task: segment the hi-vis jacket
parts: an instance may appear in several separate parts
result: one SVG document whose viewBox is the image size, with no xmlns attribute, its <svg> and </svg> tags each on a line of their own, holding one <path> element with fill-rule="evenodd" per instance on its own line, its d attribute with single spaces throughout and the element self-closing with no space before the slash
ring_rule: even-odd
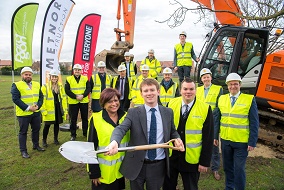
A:
<svg viewBox="0 0 284 190">
<path fill-rule="evenodd" d="M 231 105 L 230 95 L 229 94 L 223 95 L 220 96 L 218 104 L 221 113 L 220 128 L 220 138 L 234 142 L 236 142 L 247 143 L 249 139 L 249 119 L 248 117 L 253 98 L 253 95 L 250 95 L 241 93 L 239 97 L 237 99 L 233 107 Z"/>
<path fill-rule="evenodd" d="M 178 84 L 174 82 L 173 83 L 171 87 L 170 85 L 170 88 L 166 91 L 164 86 L 161 83 L 160 86 L 160 100 L 163 106 L 166 106 L 171 99 L 175 98 L 177 89 L 178 88 Z"/>
<path fill-rule="evenodd" d="M 197 88 L 196 93 L 196 98 L 210 105 L 212 110 L 213 111 L 216 107 L 218 95 L 220 94 L 220 90 L 223 88 L 221 86 L 212 84 L 210 87 L 210 88 L 206 97 L 205 99 L 204 94 L 205 94 L 204 91 L 204 86 L 201 86 Z"/>
<path fill-rule="evenodd" d="M 148 56 L 143 60 L 141 61 L 141 65 L 146 64 L 148 65 L 150 70 L 149 71 L 149 76 L 152 78 L 157 78 L 158 75 L 161 71 L 161 66 L 160 61 L 158 61 L 154 56 L 154 60 L 153 58 L 151 62 L 148 57 Z"/>
<path fill-rule="evenodd" d="M 26 82 L 22 81 L 18 81 L 20 82 L 15 82 L 15 84 L 20 93 L 21 96 L 21 100 L 26 104 L 30 106 L 36 105 L 39 99 L 40 85 L 38 82 L 32 81 L 32 89 L 30 89 Z M 16 116 L 26 116 L 31 115 L 34 113 L 31 111 L 27 111 L 23 110 L 18 106 L 16 104 Z M 38 112 L 39 112 L 39 110 L 35 111 Z"/>
<path fill-rule="evenodd" d="M 100 98 L 101 90 L 101 81 L 98 73 L 94 75 L 92 75 L 93 84 L 94 84 L 92 91 L 92 99 L 98 99 Z M 110 88 L 111 83 L 112 79 L 111 75 L 104 74 L 106 75 L 106 88 Z"/>
<path fill-rule="evenodd" d="M 118 152 L 118 153 L 112 156 L 106 156 L 103 154 L 99 154 L 97 155 L 99 163 L 99 167 L 101 172 L 101 176 L 100 181 L 101 182 L 105 184 L 109 184 L 122 177 L 124 176 L 119 172 L 119 171 L 122 161 L 125 155 L 125 152 Z M 98 140 L 98 150 L 105 149 L 108 145 L 110 142 L 110 138 L 114 129 L 114 127 L 103 119 L 103 111 L 93 113 L 91 118 L 89 119 L 95 121 L 95 125 L 89 125 L 88 133 L 90 133 L 90 127 L 95 127 L 95 130 L 97 134 Z M 128 145 L 129 137 L 129 133 L 127 133 L 122 140 L 120 144 L 120 147 L 125 147 Z M 120 118 L 119 123 L 122 123 L 126 115 L 126 112 L 122 118 Z M 89 165 L 87 165 L 87 171 L 90 172 L 89 167 Z"/>
<path fill-rule="evenodd" d="M 44 96 L 43 103 L 42 107 L 41 108 L 42 117 L 43 121 L 55 121 L 55 115 L 54 98 L 50 82 L 48 84 L 44 84 L 41 89 Z M 58 97 L 62 114 L 63 120 L 66 120 L 66 116 L 68 112 L 67 109 L 67 99 L 64 88 L 60 83 L 58 84 L 59 88 L 59 92 Z"/>
<path fill-rule="evenodd" d="M 83 95 L 86 88 L 86 84 L 88 80 L 87 76 L 80 75 L 80 79 L 78 84 L 77 82 L 73 75 L 68 77 L 66 79 L 70 85 L 70 90 L 76 95 Z M 68 96 L 68 104 L 73 104 L 84 103 L 88 103 L 89 101 L 88 96 L 84 97 L 81 101 L 76 100 L 78 99 L 73 99 Z"/>
<path fill-rule="evenodd" d="M 207 117 L 208 109 L 209 109 L 209 105 L 197 99 L 196 99 L 194 104 L 188 116 L 185 127 L 185 143 L 184 141 L 186 152 L 186 156 L 185 158 L 186 162 L 190 163 L 191 164 L 195 164 L 199 163 L 199 160 L 202 148 L 202 133 L 203 125 Z M 179 125 L 180 117 L 181 115 L 182 97 L 178 97 L 173 99 L 169 102 L 168 107 L 173 109 L 174 117 L 174 123 L 177 128 Z"/>
<path fill-rule="evenodd" d="M 177 66 L 192 66 L 192 59 L 191 55 L 192 47 L 192 43 L 188 42 L 187 41 L 184 45 L 184 48 L 182 48 L 182 45 L 180 43 L 175 45 L 175 49 L 177 54 Z"/>
<path fill-rule="evenodd" d="M 144 104 L 144 100 L 142 96 L 141 97 L 140 88 L 140 84 L 141 84 L 143 80 L 143 76 L 141 74 L 135 81 L 132 87 L 131 95 L 132 97 L 132 102 L 134 103 L 134 107 L 136 107 L 140 106 Z"/>
<path fill-rule="evenodd" d="M 134 66 L 135 68 L 135 64 L 132 60 L 129 64 L 129 73 L 131 75 L 127 78 L 130 78 L 132 82 L 135 80 L 136 80 L 136 76 Z M 124 64 L 127 69 L 127 66 L 125 62 L 120 63 L 123 64 Z"/>
</svg>

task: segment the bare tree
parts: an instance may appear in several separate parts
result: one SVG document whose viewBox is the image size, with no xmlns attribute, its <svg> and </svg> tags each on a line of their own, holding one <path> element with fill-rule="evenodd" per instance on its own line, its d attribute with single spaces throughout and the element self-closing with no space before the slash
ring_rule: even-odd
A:
<svg viewBox="0 0 284 190">
<path fill-rule="evenodd" d="M 170 16 L 169 18 L 163 21 L 155 21 L 161 23 L 167 23 L 170 28 L 173 28 L 181 25 L 185 19 L 186 15 L 189 11 L 193 14 L 198 14 L 199 16 L 195 23 L 203 22 L 205 27 L 209 27 L 212 28 L 214 20 L 213 19 L 215 14 L 220 13 L 232 14 L 239 18 L 243 22 L 242 25 L 250 27 L 259 28 L 265 27 L 270 29 L 271 34 L 269 46 L 267 53 L 271 53 L 275 51 L 275 50 L 284 49 L 284 40 L 283 36 L 284 22 L 284 4 L 283 0 L 235 0 L 237 1 L 229 0 L 223 0 L 228 5 L 232 4 L 232 2 L 236 2 L 241 12 L 229 10 L 213 10 L 211 7 L 203 5 L 200 1 L 196 0 L 191 0 L 196 2 L 196 7 L 192 8 L 184 7 L 178 0 L 174 0 L 169 3 L 178 7 Z M 283 30 L 276 35 L 274 33 L 277 27 Z"/>
</svg>

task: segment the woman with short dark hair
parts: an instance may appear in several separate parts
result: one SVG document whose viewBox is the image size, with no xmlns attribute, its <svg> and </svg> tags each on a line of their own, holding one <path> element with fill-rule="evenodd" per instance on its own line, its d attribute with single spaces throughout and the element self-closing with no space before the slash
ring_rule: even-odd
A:
<svg viewBox="0 0 284 190">
<path fill-rule="evenodd" d="M 105 148 L 109 143 L 112 132 L 116 126 L 122 123 L 126 114 L 123 110 L 119 109 L 120 105 L 120 93 L 115 89 L 111 88 L 107 88 L 102 91 L 99 102 L 103 109 L 99 112 L 93 113 L 89 121 L 88 136 L 88 142 L 93 142 L 95 150 L 105 149 Z M 120 166 L 125 153 L 121 152 L 114 156 L 106 156 L 103 154 L 97 154 L 99 164 L 88 164 L 87 168 L 89 176 L 92 181 L 92 190 L 118 190 L 125 189 L 125 179 L 119 171 Z M 119 147 L 127 146 L 129 137 L 127 134 L 122 141 Z"/>
</svg>

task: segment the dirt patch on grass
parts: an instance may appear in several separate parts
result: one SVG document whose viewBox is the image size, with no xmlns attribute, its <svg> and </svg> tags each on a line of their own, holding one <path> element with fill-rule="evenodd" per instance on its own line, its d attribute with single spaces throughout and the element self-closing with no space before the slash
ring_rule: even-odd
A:
<svg viewBox="0 0 284 190">
<path fill-rule="evenodd" d="M 252 151 L 250 151 L 248 156 L 251 157 L 256 157 L 260 156 L 266 158 L 277 158 L 277 156 L 279 153 L 272 148 L 268 146 L 258 143 L 256 148 Z"/>
</svg>

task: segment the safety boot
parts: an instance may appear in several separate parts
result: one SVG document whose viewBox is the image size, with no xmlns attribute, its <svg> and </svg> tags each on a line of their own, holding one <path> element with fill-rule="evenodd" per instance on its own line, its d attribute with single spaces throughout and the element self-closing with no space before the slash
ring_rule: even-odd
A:
<svg viewBox="0 0 284 190">
<path fill-rule="evenodd" d="M 43 147 L 48 147 L 48 145 L 46 139 L 43 139 L 42 142 Z"/>
</svg>

